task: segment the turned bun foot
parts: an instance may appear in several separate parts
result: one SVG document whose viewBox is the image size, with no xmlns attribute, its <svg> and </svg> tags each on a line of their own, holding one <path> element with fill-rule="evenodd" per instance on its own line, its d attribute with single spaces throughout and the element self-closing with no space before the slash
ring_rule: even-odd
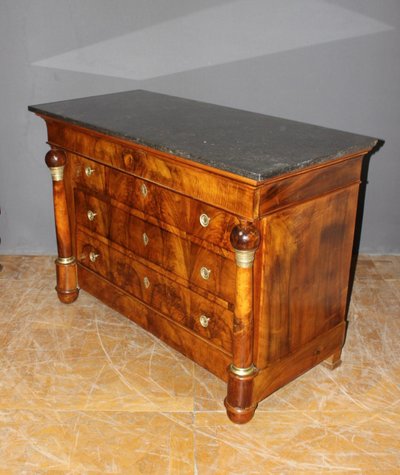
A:
<svg viewBox="0 0 400 475">
<path fill-rule="evenodd" d="M 60 290 L 56 287 L 57 294 L 60 301 L 65 304 L 69 304 L 74 302 L 78 297 L 79 293 L 79 289 L 75 289 L 70 291 L 64 291 Z"/>
<path fill-rule="evenodd" d="M 239 424 L 244 424 L 248 422 L 253 418 L 257 405 L 246 408 L 242 408 L 232 407 L 228 402 L 226 397 L 224 403 L 226 410 L 228 418 L 234 423 Z"/>
</svg>

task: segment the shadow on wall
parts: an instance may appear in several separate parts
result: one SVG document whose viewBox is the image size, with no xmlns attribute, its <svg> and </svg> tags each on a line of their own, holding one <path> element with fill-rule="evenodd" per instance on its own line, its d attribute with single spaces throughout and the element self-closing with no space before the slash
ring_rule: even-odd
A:
<svg viewBox="0 0 400 475">
<path fill-rule="evenodd" d="M 352 253 L 350 274 L 346 310 L 346 316 L 348 314 L 354 283 L 354 281 L 358 258 L 359 254 L 362 230 L 366 192 L 368 183 L 368 174 L 371 157 L 384 145 L 385 141 L 383 140 L 378 140 L 378 142 L 372 150 L 365 156 L 363 160 L 360 180 L 361 178 L 357 208 L 356 221 Z"/>
</svg>

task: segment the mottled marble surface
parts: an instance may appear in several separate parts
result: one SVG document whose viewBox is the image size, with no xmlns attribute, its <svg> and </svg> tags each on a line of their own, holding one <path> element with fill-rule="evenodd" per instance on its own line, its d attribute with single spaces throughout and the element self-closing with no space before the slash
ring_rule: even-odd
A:
<svg viewBox="0 0 400 475">
<path fill-rule="evenodd" d="M 277 392 L 261 403 L 253 420 L 245 426 L 234 426 L 226 417 L 222 402 L 225 395 L 224 383 L 162 343 L 126 319 L 83 292 L 76 303 L 66 306 L 58 302 L 54 290 L 54 257 L 33 257 L 0 256 L 0 358 L 0 474 L 99 474 L 112 473 L 135 474 L 310 474 L 400 474 L 400 344 L 400 256 L 361 257 L 358 265 L 349 319 L 349 325 L 342 366 L 332 372 L 320 365 Z"/>
<path fill-rule="evenodd" d="M 256 180 L 260 180 L 360 151 L 371 149 L 378 142 L 374 138 L 304 123 L 182 98 L 141 90 L 123 92 L 30 106 L 29 110 L 117 137 L 119 137 L 169 153 Z"/>
</svg>

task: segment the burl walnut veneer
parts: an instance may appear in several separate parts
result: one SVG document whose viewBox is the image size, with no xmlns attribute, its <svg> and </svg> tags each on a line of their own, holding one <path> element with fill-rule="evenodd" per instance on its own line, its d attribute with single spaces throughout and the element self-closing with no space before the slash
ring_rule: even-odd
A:
<svg viewBox="0 0 400 475">
<path fill-rule="evenodd" d="M 243 111 L 144 91 L 127 92 L 33 106 L 28 108 L 46 120 L 50 149 L 45 158 L 52 174 L 58 255 L 56 262 L 58 296 L 62 302 L 72 303 L 81 288 L 97 297 L 228 383 L 225 407 L 230 419 L 238 424 L 251 420 L 259 401 L 323 360 L 333 367 L 339 364 L 346 326 L 346 304 L 362 159 L 378 142 L 371 138 Z"/>
</svg>

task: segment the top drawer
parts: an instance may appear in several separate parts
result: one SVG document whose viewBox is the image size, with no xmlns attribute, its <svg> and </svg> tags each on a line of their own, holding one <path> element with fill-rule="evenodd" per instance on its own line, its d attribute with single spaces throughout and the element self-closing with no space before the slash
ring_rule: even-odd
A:
<svg viewBox="0 0 400 475">
<path fill-rule="evenodd" d="M 258 182 L 251 179 L 217 169 L 211 166 L 206 166 L 189 159 L 178 157 L 169 152 L 164 152 L 121 138 L 111 137 L 100 132 L 73 125 L 53 118 L 45 117 L 48 131 L 48 141 L 52 147 L 61 148 L 71 154 L 75 154 L 103 164 L 110 167 L 149 181 L 221 209 L 245 219 L 252 220 L 259 216 L 259 201 Z"/>
<path fill-rule="evenodd" d="M 149 216 L 180 229 L 193 236 L 232 251 L 229 238 L 231 229 L 239 222 L 237 217 L 212 206 L 203 203 L 150 182 L 124 173 L 120 171 L 72 154 L 73 169 L 72 173 L 79 185 L 106 195 L 128 206 L 136 209 Z"/>
</svg>

